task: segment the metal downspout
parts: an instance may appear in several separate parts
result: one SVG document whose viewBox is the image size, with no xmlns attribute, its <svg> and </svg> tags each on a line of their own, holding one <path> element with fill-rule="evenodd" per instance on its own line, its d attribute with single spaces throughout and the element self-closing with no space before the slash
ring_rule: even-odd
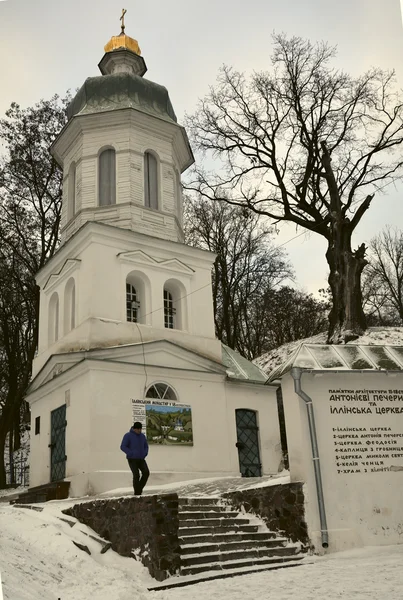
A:
<svg viewBox="0 0 403 600">
<path fill-rule="evenodd" d="M 312 399 L 302 390 L 301 383 L 301 378 L 302 372 L 300 368 L 295 367 L 291 369 L 291 374 L 294 380 L 294 386 L 296 394 L 305 402 L 307 410 L 313 461 L 315 475 L 317 496 L 318 501 L 320 522 L 322 547 L 324 548 L 328 548 L 329 542 L 329 536 L 328 532 L 326 514 L 322 482 L 319 453 Z"/>
</svg>

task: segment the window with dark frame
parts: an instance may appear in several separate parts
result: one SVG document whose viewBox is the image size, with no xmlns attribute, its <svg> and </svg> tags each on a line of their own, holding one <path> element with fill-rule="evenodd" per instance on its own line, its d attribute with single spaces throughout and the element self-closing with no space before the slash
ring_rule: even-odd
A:
<svg viewBox="0 0 403 600">
<path fill-rule="evenodd" d="M 39 416 L 35 418 L 35 435 L 41 434 L 40 433 L 40 416 Z"/>
<path fill-rule="evenodd" d="M 171 294 L 168 290 L 164 289 L 164 324 L 165 328 L 174 329 L 174 316 L 177 310 L 173 306 L 173 299 Z"/>
<path fill-rule="evenodd" d="M 156 157 L 149 152 L 146 152 L 144 156 L 144 197 L 145 206 L 153 209 L 158 210 L 158 165 Z"/>
<path fill-rule="evenodd" d="M 138 321 L 140 303 L 137 298 L 137 293 L 135 288 L 132 284 L 128 283 L 126 285 L 126 309 L 127 321 L 137 323 Z"/>
<path fill-rule="evenodd" d="M 99 155 L 98 164 L 99 206 L 107 206 L 116 204 L 116 153 L 114 149 L 106 149 Z"/>
</svg>

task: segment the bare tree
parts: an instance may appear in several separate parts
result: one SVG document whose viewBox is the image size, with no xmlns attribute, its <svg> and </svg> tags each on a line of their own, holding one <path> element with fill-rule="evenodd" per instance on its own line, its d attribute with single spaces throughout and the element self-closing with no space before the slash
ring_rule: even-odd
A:
<svg viewBox="0 0 403 600">
<path fill-rule="evenodd" d="M 364 243 L 352 250 L 352 234 L 370 206 L 376 192 L 380 192 L 402 175 L 403 107 L 401 98 L 395 88 L 394 74 L 375 69 L 356 79 L 331 67 L 331 63 L 336 51 L 324 43 L 314 45 L 301 39 L 274 36 L 273 73 L 256 73 L 250 79 L 230 68 L 222 68 L 217 84 L 200 104 L 194 116 L 188 117 L 187 123 L 195 148 L 220 160 L 218 172 L 214 175 L 201 168 L 197 169 L 194 179 L 188 186 L 207 198 L 224 201 L 270 218 L 275 222 L 288 221 L 325 238 L 327 242 L 326 258 L 330 271 L 328 280 L 332 295 L 332 305 L 329 317 L 328 343 L 341 343 L 355 338 L 366 329 L 366 320 L 362 306 L 361 275 L 366 263 Z"/>
<path fill-rule="evenodd" d="M 247 327 L 250 346 L 254 348 L 254 356 L 257 357 L 273 349 L 293 341 L 310 337 L 326 331 L 327 320 L 326 316 L 329 308 L 328 302 L 317 298 L 300 290 L 288 286 L 284 286 L 278 289 L 266 291 L 257 302 L 251 306 L 248 316 Z"/>
<path fill-rule="evenodd" d="M 48 101 L 41 100 L 36 106 L 25 109 L 14 103 L 0 122 L 0 139 L 6 151 L 0 162 L 0 476 L 0 489 L 6 485 L 4 458 L 5 441 L 9 433 L 17 446 L 19 441 L 18 433 L 24 397 L 31 375 L 31 367 L 37 345 L 38 329 L 39 295 L 34 276 L 54 252 L 58 245 L 62 190 L 62 174 L 49 152 L 49 147 L 66 121 L 65 107 L 69 96 L 62 100 L 56 96 Z"/>
<path fill-rule="evenodd" d="M 388 227 L 369 242 L 369 264 L 366 268 L 363 275 L 364 307 L 369 314 L 376 317 L 379 324 L 398 325 L 403 324 L 403 231 Z"/>
<path fill-rule="evenodd" d="M 249 334 L 248 320 L 253 308 L 268 291 L 277 289 L 282 282 L 293 277 L 293 271 L 284 251 L 273 244 L 273 234 L 271 229 L 260 224 L 258 215 L 253 215 L 241 208 L 234 208 L 225 203 L 214 203 L 199 197 L 193 199 L 187 198 L 185 202 L 185 234 L 187 243 L 209 250 L 217 254 L 213 269 L 213 299 L 216 333 L 219 339 L 248 358 L 255 358 L 256 349 Z"/>
</svg>

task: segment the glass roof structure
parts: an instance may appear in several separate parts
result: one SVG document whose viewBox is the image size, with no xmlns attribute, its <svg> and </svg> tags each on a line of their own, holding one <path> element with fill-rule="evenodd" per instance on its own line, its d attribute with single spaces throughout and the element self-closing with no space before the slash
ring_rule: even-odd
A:
<svg viewBox="0 0 403 600">
<path fill-rule="evenodd" d="M 295 367 L 307 370 L 324 371 L 337 371 L 341 370 L 350 371 L 372 370 L 395 371 L 403 371 L 403 346 L 357 345 L 329 345 L 301 344 L 288 360 L 280 366 L 275 368 L 270 374 L 268 382 L 280 379 L 286 373 Z"/>
</svg>

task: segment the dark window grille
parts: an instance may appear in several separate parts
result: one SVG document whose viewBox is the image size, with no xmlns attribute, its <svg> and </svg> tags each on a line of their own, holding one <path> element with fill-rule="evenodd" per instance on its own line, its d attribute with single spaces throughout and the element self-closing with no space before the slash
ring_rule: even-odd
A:
<svg viewBox="0 0 403 600">
<path fill-rule="evenodd" d="M 261 468 L 258 431 L 256 412 L 251 410 L 243 409 L 236 409 L 237 443 L 241 475 L 244 477 L 261 477 Z"/>
<path fill-rule="evenodd" d="M 139 320 L 139 313 L 140 303 L 137 298 L 137 293 L 135 287 L 127 282 L 126 287 L 126 306 L 127 322 L 133 322 L 137 323 Z"/>
<path fill-rule="evenodd" d="M 176 309 L 173 306 L 173 299 L 171 294 L 168 290 L 164 290 L 164 324 L 165 328 L 174 329 L 175 324 L 174 317 L 176 313 Z"/>
</svg>

